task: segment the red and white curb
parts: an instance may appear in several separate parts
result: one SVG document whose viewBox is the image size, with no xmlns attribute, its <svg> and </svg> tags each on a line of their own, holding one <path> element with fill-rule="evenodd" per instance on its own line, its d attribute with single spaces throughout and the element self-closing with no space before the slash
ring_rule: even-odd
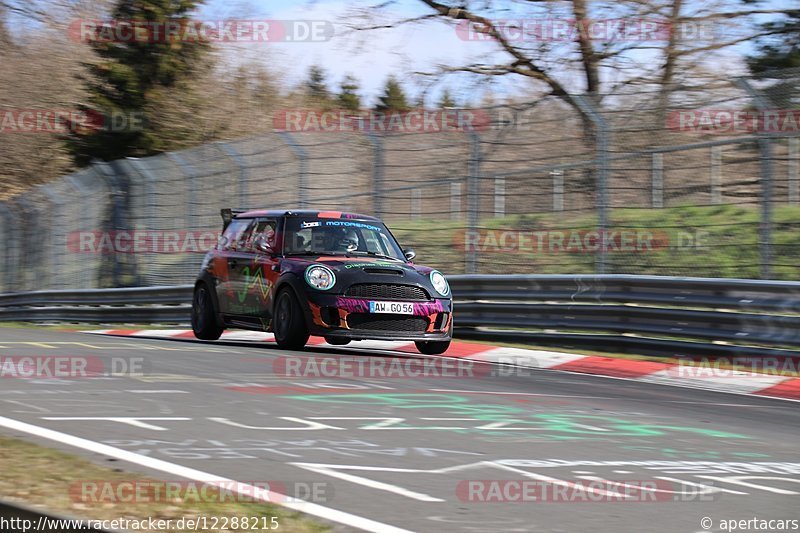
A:
<svg viewBox="0 0 800 533">
<path fill-rule="evenodd" d="M 442 356 L 523 367 L 581 373 L 667 385 L 800 401 L 800 378 L 704 367 L 695 367 L 670 363 L 632 360 L 598 356 L 588 356 L 568 353 L 493 346 L 485 344 L 454 341 Z M 134 330 L 110 329 L 83 331 L 89 334 L 147 338 L 195 339 L 192 330 Z M 353 341 L 345 347 L 339 346 L 334 347 L 346 350 L 389 351 L 418 354 L 414 342 L 400 341 L 367 341 Z M 223 332 L 220 341 L 273 342 L 274 336 L 268 333 L 235 330 Z M 319 337 L 311 337 L 307 345 L 324 347 L 331 346 Z"/>
</svg>

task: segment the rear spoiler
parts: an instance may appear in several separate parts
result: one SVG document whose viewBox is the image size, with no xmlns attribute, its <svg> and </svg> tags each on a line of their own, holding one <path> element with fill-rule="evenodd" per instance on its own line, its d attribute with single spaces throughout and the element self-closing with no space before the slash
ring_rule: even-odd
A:
<svg viewBox="0 0 800 533">
<path fill-rule="evenodd" d="M 247 212 L 249 209 L 243 209 L 223 208 L 220 212 L 221 216 L 223 220 L 223 232 L 226 229 L 236 215 Z"/>
</svg>

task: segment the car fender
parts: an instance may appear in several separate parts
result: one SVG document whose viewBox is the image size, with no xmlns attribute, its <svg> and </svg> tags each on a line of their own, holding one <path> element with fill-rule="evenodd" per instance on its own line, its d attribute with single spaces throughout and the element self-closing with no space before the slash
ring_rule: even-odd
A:
<svg viewBox="0 0 800 533">
<path fill-rule="evenodd" d="M 294 272 L 286 272 L 280 276 L 275 286 L 275 296 L 284 288 L 288 287 L 294 294 L 304 312 L 305 320 L 307 325 L 313 324 L 313 320 L 306 292 L 306 285 Z M 275 316 L 274 309 L 278 299 L 274 297 L 271 312 L 271 316 Z"/>
</svg>

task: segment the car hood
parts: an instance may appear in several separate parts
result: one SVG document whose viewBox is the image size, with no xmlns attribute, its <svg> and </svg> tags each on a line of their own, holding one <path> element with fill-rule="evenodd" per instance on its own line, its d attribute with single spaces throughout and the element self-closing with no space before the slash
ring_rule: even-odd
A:
<svg viewBox="0 0 800 533">
<path fill-rule="evenodd" d="M 433 269 L 419 265 L 394 261 L 372 257 L 352 257 L 330 256 L 321 256 L 312 262 L 323 264 L 337 271 L 343 271 L 373 273 L 377 271 L 383 271 L 396 270 L 403 273 L 418 273 L 427 276 Z"/>
<path fill-rule="evenodd" d="M 351 285 L 357 283 L 374 283 L 414 285 L 424 287 L 433 297 L 442 298 L 433 289 L 429 277 L 432 268 L 418 265 L 370 257 L 321 256 L 316 258 L 309 257 L 295 263 L 294 268 L 303 270 L 312 264 L 319 264 L 324 265 L 334 271 L 337 280 L 334 292 L 338 293 L 342 292 Z"/>
</svg>

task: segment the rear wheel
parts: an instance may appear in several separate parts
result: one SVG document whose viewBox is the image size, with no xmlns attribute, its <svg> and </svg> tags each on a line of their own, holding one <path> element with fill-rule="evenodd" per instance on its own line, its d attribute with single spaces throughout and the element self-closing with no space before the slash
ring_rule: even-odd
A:
<svg viewBox="0 0 800 533">
<path fill-rule="evenodd" d="M 194 290 L 192 307 L 191 322 L 194 334 L 198 339 L 207 340 L 218 340 L 224 328 L 217 324 L 211 296 L 205 284 L 201 284 Z"/>
<path fill-rule="evenodd" d="M 275 311 L 273 321 L 273 328 L 276 342 L 281 348 L 290 349 L 300 349 L 304 347 L 309 338 L 309 334 L 307 330 L 303 313 L 299 303 L 293 292 L 289 289 L 285 289 L 279 293 L 275 307 Z"/>
</svg>

